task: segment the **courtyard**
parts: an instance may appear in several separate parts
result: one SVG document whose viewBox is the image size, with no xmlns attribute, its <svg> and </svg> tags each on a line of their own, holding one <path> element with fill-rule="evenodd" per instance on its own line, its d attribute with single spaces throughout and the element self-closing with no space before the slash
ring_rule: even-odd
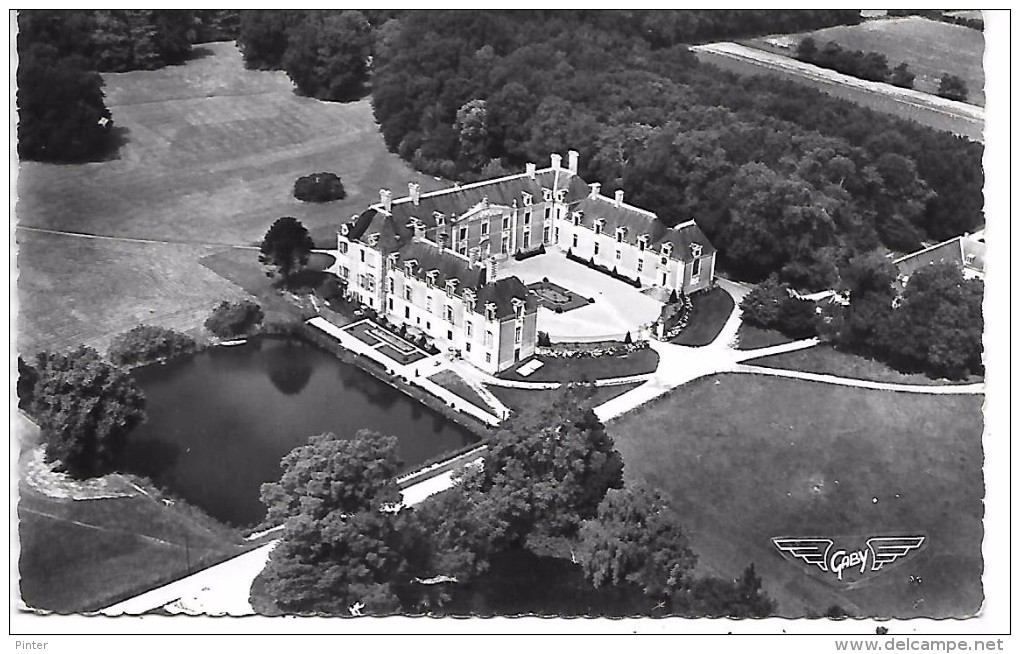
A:
<svg viewBox="0 0 1020 654">
<path fill-rule="evenodd" d="M 538 330 L 548 333 L 553 342 L 574 341 L 622 340 L 629 331 L 636 340 L 643 328 L 657 319 L 661 311 L 662 303 L 630 285 L 567 259 L 564 253 L 551 249 L 545 254 L 520 261 L 511 259 L 498 265 L 497 279 L 516 275 L 525 285 L 540 283 L 545 279 L 583 298 L 594 299 L 592 303 L 559 313 L 540 305 L 538 316 Z"/>
</svg>

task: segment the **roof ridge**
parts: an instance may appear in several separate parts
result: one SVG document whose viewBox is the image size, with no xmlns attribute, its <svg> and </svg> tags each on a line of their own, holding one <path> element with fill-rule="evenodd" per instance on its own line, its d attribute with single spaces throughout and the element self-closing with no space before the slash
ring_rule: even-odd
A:
<svg viewBox="0 0 1020 654">
<path fill-rule="evenodd" d="M 629 204 L 624 202 L 621 202 L 617 205 L 615 198 L 610 198 L 599 193 L 593 197 L 613 204 L 615 208 L 626 209 L 645 215 L 657 220 L 659 219 L 658 215 L 653 212 Z"/>
<path fill-rule="evenodd" d="M 955 240 L 960 240 L 961 253 L 962 255 L 962 235 L 958 235 L 947 240 L 911 253 L 905 255 L 897 259 L 893 260 L 892 264 L 897 264 L 908 259 L 950 244 Z"/>
<path fill-rule="evenodd" d="M 430 198 L 446 194 L 467 190 L 471 190 L 482 187 L 487 185 L 500 183 L 522 178 L 531 178 L 527 172 L 523 172 L 501 177 L 478 181 L 463 185 L 459 185 L 419 194 L 419 199 Z M 409 195 L 393 199 L 390 205 L 405 204 L 411 201 L 411 197 Z M 551 167 L 536 170 L 536 175 L 557 170 Z"/>
</svg>

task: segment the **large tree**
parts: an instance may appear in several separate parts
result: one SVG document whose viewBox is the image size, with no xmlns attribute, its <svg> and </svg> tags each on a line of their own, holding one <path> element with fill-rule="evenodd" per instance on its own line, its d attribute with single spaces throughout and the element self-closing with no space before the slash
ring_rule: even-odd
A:
<svg viewBox="0 0 1020 654">
<path fill-rule="evenodd" d="M 585 400 L 583 387 L 563 390 L 540 411 L 520 416 L 510 421 L 492 436 L 482 473 L 468 478 L 468 488 L 485 493 L 494 491 L 500 499 L 500 520 L 506 521 L 507 544 L 520 544 L 531 533 L 555 536 L 574 535 L 582 520 L 592 517 L 609 488 L 622 488 L 623 462 L 604 426 Z"/>
<path fill-rule="evenodd" d="M 965 280 L 958 264 L 942 263 L 918 270 L 909 279 L 899 307 L 893 312 L 889 330 L 895 337 L 888 340 L 888 348 L 893 361 L 903 367 L 923 370 L 929 374 L 957 378 L 982 371 L 983 303 L 984 283 L 977 279 Z"/>
<path fill-rule="evenodd" d="M 301 222 L 292 217 L 280 217 L 268 230 L 260 246 L 260 261 L 264 264 L 275 267 L 285 282 L 291 274 L 298 271 L 307 264 L 314 243 L 308 231 Z"/>
<path fill-rule="evenodd" d="M 129 374 L 105 361 L 96 350 L 82 346 L 66 354 L 42 353 L 35 358 L 34 365 L 38 377 L 33 387 L 29 411 L 39 422 L 46 447 L 46 458 L 51 461 L 58 461 L 68 473 L 81 477 L 95 476 L 111 470 L 118 462 L 130 432 L 145 419 L 145 397 Z"/>
<path fill-rule="evenodd" d="M 716 617 L 757 618 L 768 617 L 774 614 L 777 605 L 762 588 L 762 582 L 752 563 L 743 572 L 739 578 L 730 580 L 714 577 L 703 577 L 693 580 L 672 596 L 672 609 L 674 613 L 690 617 Z"/>
<path fill-rule="evenodd" d="M 54 162 L 79 162 L 99 158 L 107 153 L 112 143 L 112 124 L 111 115 L 105 104 L 102 79 L 92 64 L 92 17 L 88 12 L 28 10 L 18 13 L 18 49 L 19 63 L 17 71 L 18 155 L 24 159 Z"/>
<path fill-rule="evenodd" d="M 305 19 L 307 12 L 300 10 L 245 10 L 240 13 L 239 30 L 237 42 L 247 68 L 262 70 L 274 70 L 283 68 L 283 59 L 288 47 L 290 31 Z"/>
<path fill-rule="evenodd" d="M 288 45 L 283 58 L 283 67 L 302 94 L 324 100 L 339 101 L 358 99 L 368 76 L 368 61 L 372 51 L 372 31 L 370 25 L 361 12 L 353 10 L 344 12 L 326 11 L 314 11 L 289 33 Z"/>
<path fill-rule="evenodd" d="M 401 497 L 394 478 L 401 464 L 396 454 L 397 440 L 362 429 L 350 439 L 339 439 L 331 433 L 311 437 L 307 445 L 296 448 L 283 459 L 281 481 L 263 485 L 262 499 L 267 508 L 267 522 L 284 524 L 283 534 L 262 576 L 268 592 L 280 608 L 288 612 L 346 614 L 354 607 L 367 613 L 386 613 L 398 610 L 397 588 L 406 582 L 408 540 L 397 509 Z"/>
<path fill-rule="evenodd" d="M 580 531 L 577 555 L 585 575 L 596 588 L 628 582 L 638 584 L 648 595 L 663 596 L 683 588 L 697 560 L 681 527 L 679 517 L 670 507 L 661 493 L 641 486 L 619 490 L 610 490 L 601 503 L 596 517 L 585 522 Z"/>
</svg>

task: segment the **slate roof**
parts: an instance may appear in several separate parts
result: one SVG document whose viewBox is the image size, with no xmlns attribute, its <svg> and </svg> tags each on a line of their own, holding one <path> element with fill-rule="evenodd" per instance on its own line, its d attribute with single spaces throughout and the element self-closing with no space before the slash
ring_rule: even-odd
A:
<svg viewBox="0 0 1020 654">
<path fill-rule="evenodd" d="M 603 220 L 602 233 L 615 238 L 617 227 L 625 228 L 623 242 L 636 246 L 641 235 L 648 235 L 648 248 L 658 251 L 660 245 L 667 242 L 673 244 L 673 257 L 689 262 L 694 259 L 691 249 L 692 244 L 702 245 L 702 257 L 714 253 L 716 249 L 693 220 L 670 228 L 654 214 L 623 203 L 618 208 L 614 199 L 599 195 L 595 197 L 586 197 L 575 205 L 572 209 L 581 213 L 581 224 L 591 228 L 597 218 Z"/>
<path fill-rule="evenodd" d="M 408 244 L 400 250 L 398 265 L 402 270 L 408 261 L 415 260 L 416 264 L 412 272 L 414 277 L 425 281 L 428 271 L 437 270 L 435 282 L 436 287 L 444 288 L 448 280 L 457 279 L 457 293 L 466 288 L 476 288 L 484 284 L 486 280 L 485 267 L 471 267 L 468 261 L 447 251 L 441 249 L 429 243 L 419 240 Z"/>
<path fill-rule="evenodd" d="M 985 262 L 985 243 L 965 236 L 958 236 L 946 241 L 910 254 L 895 260 L 894 263 L 900 275 L 908 277 L 919 269 L 937 263 L 953 263 L 962 267 L 971 269 L 983 275 Z"/>
<path fill-rule="evenodd" d="M 484 313 L 486 303 L 491 302 L 496 305 L 496 316 L 500 320 L 515 316 L 512 300 L 515 297 L 525 299 L 525 313 L 536 312 L 538 307 L 537 298 L 517 277 L 507 277 L 485 285 L 477 291 L 475 311 L 479 313 Z"/>
</svg>

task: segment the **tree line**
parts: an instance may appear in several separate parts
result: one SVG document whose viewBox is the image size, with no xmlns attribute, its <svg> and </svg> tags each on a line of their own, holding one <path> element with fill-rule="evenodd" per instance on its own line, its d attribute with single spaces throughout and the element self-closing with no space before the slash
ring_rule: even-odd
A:
<svg viewBox="0 0 1020 654">
<path fill-rule="evenodd" d="M 605 189 L 625 188 L 629 200 L 675 223 L 695 218 L 720 249 L 720 264 L 732 273 L 755 282 L 775 272 L 784 281 L 805 289 L 831 286 L 850 257 L 883 245 L 901 252 L 913 251 L 926 239 L 941 239 L 977 227 L 982 221 L 982 145 L 858 107 L 796 84 L 767 77 L 738 77 L 699 63 L 684 45 L 657 47 L 638 30 L 606 28 L 601 12 L 432 12 L 410 18 L 398 13 L 376 27 L 371 81 L 373 106 L 388 147 L 424 172 L 467 181 L 519 170 L 527 161 L 544 162 L 550 151 L 580 150 L 582 175 L 602 182 Z"/>
</svg>

